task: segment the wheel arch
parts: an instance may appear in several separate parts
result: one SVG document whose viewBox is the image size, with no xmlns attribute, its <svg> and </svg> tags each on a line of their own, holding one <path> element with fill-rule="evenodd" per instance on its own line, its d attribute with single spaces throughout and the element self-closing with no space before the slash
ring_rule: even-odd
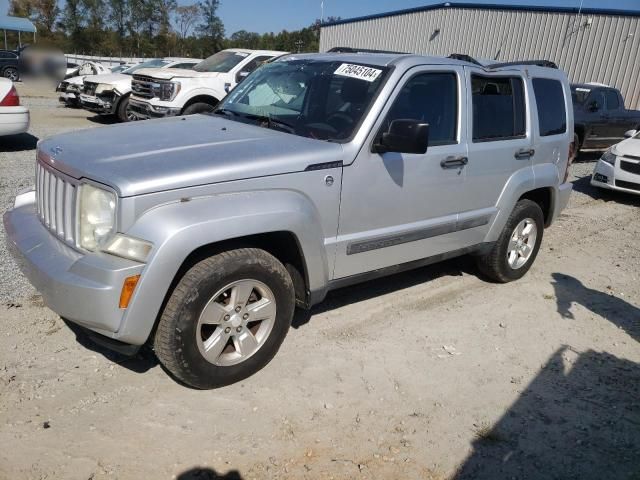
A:
<svg viewBox="0 0 640 480">
<path fill-rule="evenodd" d="M 214 107 L 219 103 L 218 99 L 211 95 L 201 94 L 202 95 L 197 95 L 189 99 L 182 108 L 182 113 L 187 108 L 192 105 L 196 103 L 206 103 Z"/>
<path fill-rule="evenodd" d="M 306 307 L 312 303 L 312 292 L 323 291 L 328 283 L 328 265 L 322 229 L 318 213 L 306 198 L 292 191 L 278 191 L 214 196 L 173 203 L 158 207 L 144 214 L 127 233 L 133 237 L 144 238 L 153 242 L 154 247 L 131 303 L 122 322 L 119 336 L 132 343 L 144 343 L 151 332 L 171 292 L 188 269 L 201 259 L 229 249 L 247 247 L 261 248 L 273 255 L 284 264 L 292 277 L 298 305 Z"/>
<path fill-rule="evenodd" d="M 521 195 L 518 200 L 528 199 L 539 205 L 543 213 L 544 222 L 545 228 L 550 225 L 553 215 L 553 189 L 550 187 L 543 187 L 528 191 Z"/>
</svg>

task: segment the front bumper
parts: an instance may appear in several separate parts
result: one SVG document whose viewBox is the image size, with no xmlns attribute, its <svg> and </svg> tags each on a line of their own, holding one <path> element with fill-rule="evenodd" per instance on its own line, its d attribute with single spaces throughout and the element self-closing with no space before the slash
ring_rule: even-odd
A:
<svg viewBox="0 0 640 480">
<path fill-rule="evenodd" d="M 140 101 L 136 99 L 130 98 L 129 103 L 130 111 L 137 117 L 143 120 L 145 119 L 160 118 L 179 115 L 181 110 L 177 108 L 156 105 L 146 102 Z"/>
<path fill-rule="evenodd" d="M 112 94 L 107 97 L 92 96 L 84 94 L 80 94 L 80 102 L 83 107 L 84 108 L 95 113 L 106 115 L 115 114 L 116 107 L 118 98 L 116 94 Z"/>
<path fill-rule="evenodd" d="M 69 104 L 75 104 L 75 105 L 79 104 L 79 94 L 72 92 L 61 92 L 59 95 L 58 99 L 60 103 Z"/>
<path fill-rule="evenodd" d="M 124 281 L 128 276 L 141 274 L 145 265 L 139 263 L 106 254 L 84 254 L 69 247 L 57 239 L 42 225 L 35 212 L 35 192 L 31 191 L 17 196 L 14 208 L 4 213 L 3 220 L 8 247 L 25 276 L 42 295 L 46 305 L 63 318 L 110 338 L 130 343 L 119 333 L 126 311 L 119 308 L 120 293 Z"/>
<path fill-rule="evenodd" d="M 615 166 L 601 160 L 597 162 L 590 182 L 592 186 L 633 194 L 640 195 L 640 175 L 623 171 L 619 166 L 620 159 L 618 159 Z"/>
</svg>

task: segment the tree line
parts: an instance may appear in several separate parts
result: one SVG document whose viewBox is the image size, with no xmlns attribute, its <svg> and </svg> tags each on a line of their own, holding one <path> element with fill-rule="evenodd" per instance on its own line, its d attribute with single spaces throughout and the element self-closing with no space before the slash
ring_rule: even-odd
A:
<svg viewBox="0 0 640 480">
<path fill-rule="evenodd" d="M 176 0 L 67 0 L 62 4 L 55 0 L 10 0 L 9 15 L 30 18 L 38 29 L 37 45 L 57 48 L 67 53 L 108 56 L 142 57 L 183 56 L 204 58 L 224 48 L 243 48 L 277 50 L 293 52 L 318 52 L 320 20 L 300 30 L 261 34 L 242 30 L 226 36 L 223 21 L 218 15 L 220 0 L 202 0 L 190 5 L 178 5 Z M 9 36 L 10 48 L 17 43 L 17 35 Z M 331 17 L 326 20 L 331 21 L 339 19 Z"/>
</svg>

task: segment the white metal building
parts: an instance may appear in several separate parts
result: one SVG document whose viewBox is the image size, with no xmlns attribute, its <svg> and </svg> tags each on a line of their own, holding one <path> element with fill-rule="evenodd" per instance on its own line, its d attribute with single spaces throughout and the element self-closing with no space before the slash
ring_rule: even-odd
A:
<svg viewBox="0 0 640 480">
<path fill-rule="evenodd" d="M 625 98 L 627 108 L 640 108 L 640 11 L 633 11 L 547 7 L 531 7 L 454 3 L 445 3 L 351 19 L 324 24 L 321 29 L 320 51 L 324 52 L 334 47 L 350 47 L 447 56 L 452 53 L 467 54 L 475 58 L 503 61 L 534 59 L 546 59 L 554 62 L 567 72 L 572 82 L 599 82 L 619 88 Z"/>
</svg>

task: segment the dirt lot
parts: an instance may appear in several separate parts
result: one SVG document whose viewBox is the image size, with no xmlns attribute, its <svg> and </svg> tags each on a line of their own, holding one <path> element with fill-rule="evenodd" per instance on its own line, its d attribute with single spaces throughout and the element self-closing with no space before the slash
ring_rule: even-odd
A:
<svg viewBox="0 0 640 480">
<path fill-rule="evenodd" d="M 314 479 L 492 479 L 513 478 L 640 479 L 640 473 L 640 229 L 640 197 L 606 194 L 589 187 L 588 178 L 597 155 L 583 155 L 571 169 L 575 190 L 569 208 L 554 227 L 545 232 L 543 247 L 531 272 L 520 282 L 499 286 L 479 279 L 468 257 L 338 291 L 308 315 L 300 312 L 281 350 L 269 367 L 240 384 L 214 391 L 192 391 L 174 382 L 148 354 L 125 360 L 95 347 L 45 307 L 6 254 L 2 229 L 0 234 L 0 478 L 13 479 Z M 31 134 L 0 141 L 0 210 L 6 210 L 17 188 L 32 183 L 35 140 L 57 132 L 101 125 L 86 112 L 59 107 L 52 93 L 21 87 L 24 101 L 32 107 Z"/>
</svg>

